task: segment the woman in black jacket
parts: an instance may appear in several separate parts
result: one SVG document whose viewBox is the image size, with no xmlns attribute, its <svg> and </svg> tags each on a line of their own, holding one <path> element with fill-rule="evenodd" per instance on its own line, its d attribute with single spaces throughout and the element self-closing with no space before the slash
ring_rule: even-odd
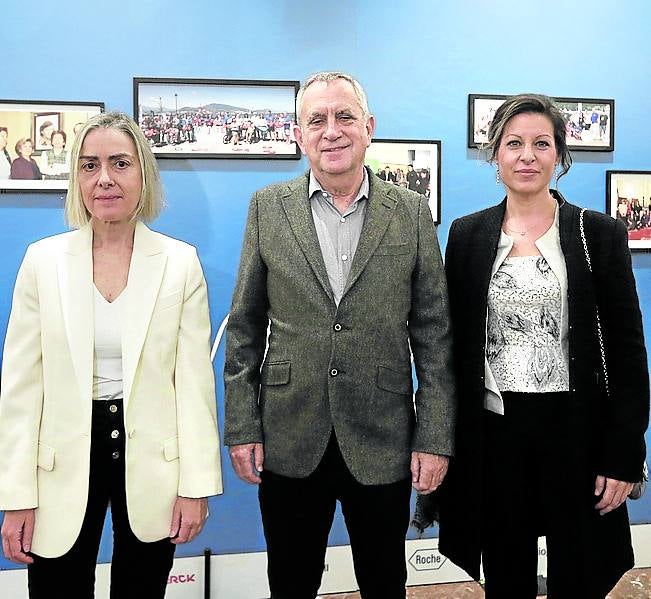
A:
<svg viewBox="0 0 651 599">
<path fill-rule="evenodd" d="M 446 262 L 454 336 L 454 350 L 459 396 L 456 453 L 443 489 L 439 550 L 478 580 L 482 562 L 488 598 L 536 597 L 538 535 L 547 537 L 548 589 L 550 598 L 603 598 L 634 562 L 625 500 L 641 473 L 645 456 L 644 432 L 648 424 L 649 384 L 641 318 L 625 228 L 620 222 L 596 211 L 583 213 L 549 186 L 556 170 L 562 177 L 571 166 L 563 117 L 548 97 L 530 94 L 509 97 L 498 109 L 489 130 L 487 149 L 507 196 L 499 205 L 453 221 L 447 246 Z M 607 386 L 597 331 L 597 307 L 603 333 Z M 591 266 L 590 273 L 580 229 L 582 220 Z"/>
</svg>

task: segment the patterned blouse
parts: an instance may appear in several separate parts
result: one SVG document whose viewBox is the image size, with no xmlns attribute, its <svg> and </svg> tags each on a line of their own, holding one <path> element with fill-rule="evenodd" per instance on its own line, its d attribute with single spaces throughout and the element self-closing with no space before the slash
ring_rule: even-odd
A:
<svg viewBox="0 0 651 599">
<path fill-rule="evenodd" d="M 568 367 L 561 348 L 561 289 L 558 279 L 543 256 L 507 257 L 492 278 L 490 283 L 488 295 L 488 321 L 486 357 L 500 391 L 544 393 L 569 390 Z"/>
</svg>

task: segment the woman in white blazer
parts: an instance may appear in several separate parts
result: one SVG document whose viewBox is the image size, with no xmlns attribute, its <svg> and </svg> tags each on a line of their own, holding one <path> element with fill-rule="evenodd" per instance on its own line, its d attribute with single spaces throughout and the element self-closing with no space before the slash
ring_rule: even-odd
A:
<svg viewBox="0 0 651 599">
<path fill-rule="evenodd" d="M 72 149 L 70 185 L 65 208 L 67 222 L 76 230 L 35 242 L 28 249 L 18 273 L 4 351 L 0 408 L 0 509 L 5 511 L 2 529 L 3 551 L 8 559 L 28 565 L 30 599 L 50 597 L 64 587 L 69 597 L 93 597 L 95 563 L 107 506 L 111 505 L 114 546 L 111 573 L 111 598 L 163 598 L 176 544 L 192 540 L 200 531 L 207 516 L 207 497 L 222 492 L 206 284 L 194 247 L 148 229 L 142 222 L 155 219 L 163 204 L 157 163 L 138 125 L 122 113 L 108 113 L 90 119 L 81 130 Z"/>
</svg>

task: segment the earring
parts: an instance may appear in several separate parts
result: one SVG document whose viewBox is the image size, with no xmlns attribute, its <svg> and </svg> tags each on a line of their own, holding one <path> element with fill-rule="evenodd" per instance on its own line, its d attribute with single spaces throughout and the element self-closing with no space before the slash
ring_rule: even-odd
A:
<svg viewBox="0 0 651 599">
<path fill-rule="evenodd" d="M 500 185 L 502 182 L 501 176 L 500 175 L 499 166 L 497 166 L 496 169 L 496 173 L 495 177 L 496 181 L 496 185 Z"/>
</svg>

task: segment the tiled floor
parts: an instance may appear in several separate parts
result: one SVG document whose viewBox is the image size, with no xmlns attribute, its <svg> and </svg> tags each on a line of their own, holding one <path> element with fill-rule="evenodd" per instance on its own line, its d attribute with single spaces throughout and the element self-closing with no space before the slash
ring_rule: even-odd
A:
<svg viewBox="0 0 651 599">
<path fill-rule="evenodd" d="M 480 599 L 485 596 L 479 584 L 472 582 L 461 583 L 446 584 L 416 587 L 408 587 L 407 592 L 407 599 Z M 651 568 L 630 571 L 623 577 L 613 591 L 608 595 L 606 599 L 649 599 L 651 595 Z M 360 599 L 359 593 L 345 593 L 333 595 L 321 596 L 321 599 Z"/>
</svg>

